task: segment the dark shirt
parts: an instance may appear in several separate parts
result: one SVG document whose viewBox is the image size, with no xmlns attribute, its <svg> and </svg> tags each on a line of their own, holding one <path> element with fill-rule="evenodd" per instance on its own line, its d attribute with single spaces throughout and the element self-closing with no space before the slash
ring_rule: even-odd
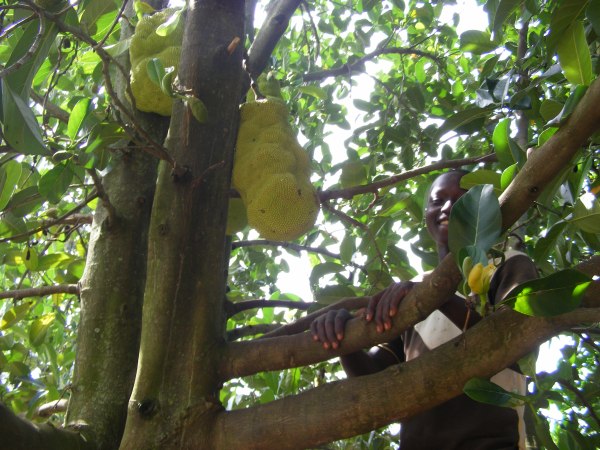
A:
<svg viewBox="0 0 600 450">
<path fill-rule="evenodd" d="M 401 423 L 400 444 L 402 450 L 482 450 L 519 449 L 519 443 L 524 446 L 524 426 L 521 412 L 514 408 L 499 407 L 477 402 L 463 394 Z M 441 308 L 435 311 L 426 319 L 405 332 L 401 339 L 390 343 L 388 347 L 396 352 L 398 359 L 408 361 L 460 335 L 465 326 L 470 327 L 482 319 L 473 309 L 467 314 L 469 309 L 464 298 L 454 294 Z M 524 255 L 519 254 L 507 260 L 496 270 L 490 285 L 489 297 L 492 304 L 504 298 L 513 287 L 523 282 L 537 277 L 537 271 L 531 260 Z M 526 387 L 525 377 L 516 371 L 516 367 L 505 369 L 491 379 L 507 390 L 524 395 Z"/>
</svg>

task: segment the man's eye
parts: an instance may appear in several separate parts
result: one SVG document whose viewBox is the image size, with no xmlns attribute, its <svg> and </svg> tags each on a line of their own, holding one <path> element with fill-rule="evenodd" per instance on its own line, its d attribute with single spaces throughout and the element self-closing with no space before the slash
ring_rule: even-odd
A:
<svg viewBox="0 0 600 450">
<path fill-rule="evenodd" d="M 430 202 L 430 204 L 433 206 L 441 206 L 443 204 L 443 200 L 439 199 L 435 199 Z"/>
</svg>

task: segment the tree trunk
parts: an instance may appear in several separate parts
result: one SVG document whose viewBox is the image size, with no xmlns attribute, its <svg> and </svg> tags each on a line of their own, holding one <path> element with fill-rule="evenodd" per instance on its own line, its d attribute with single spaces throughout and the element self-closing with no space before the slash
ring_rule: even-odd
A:
<svg viewBox="0 0 600 450">
<path fill-rule="evenodd" d="M 239 97 L 242 80 L 242 41 L 244 34 L 244 1 L 191 1 L 187 14 L 179 77 L 182 90 L 200 99 L 209 111 L 206 123 L 198 123 L 187 106 L 180 102 L 174 108 L 167 145 L 169 152 L 176 162 L 174 167 L 161 162 L 149 233 L 148 274 L 145 291 L 140 354 L 135 385 L 130 401 L 126 428 L 121 448 L 126 449 L 212 448 L 210 435 L 215 412 L 220 411 L 218 366 L 224 344 L 224 314 L 223 305 L 228 257 L 224 250 L 226 216 L 232 159 L 237 129 Z M 187 431 L 186 424 L 192 418 L 201 418 L 192 434 Z"/>
</svg>

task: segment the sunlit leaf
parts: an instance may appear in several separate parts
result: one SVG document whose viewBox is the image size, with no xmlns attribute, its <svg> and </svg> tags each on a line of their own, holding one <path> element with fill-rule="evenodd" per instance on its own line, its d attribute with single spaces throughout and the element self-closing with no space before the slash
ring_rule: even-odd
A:
<svg viewBox="0 0 600 450">
<path fill-rule="evenodd" d="M 91 102 L 90 98 L 84 98 L 79 100 L 75 106 L 72 110 L 69 119 L 67 129 L 67 135 L 72 139 L 70 140 L 75 140 L 83 125 L 90 112 Z"/>
<path fill-rule="evenodd" d="M 502 303 L 523 314 L 533 316 L 553 316 L 563 314 L 573 310 L 579 306 L 582 298 L 591 281 L 588 276 L 574 269 L 567 269 L 555 273 L 543 278 L 528 281 L 516 287 L 510 292 Z"/>
<path fill-rule="evenodd" d="M 592 68 L 590 51 L 586 39 L 584 27 L 582 22 L 578 21 L 566 30 L 563 36 L 558 43 L 557 50 L 559 62 L 567 80 L 576 85 L 581 85 L 588 86 L 592 80 Z"/>
<path fill-rule="evenodd" d="M 38 346 L 42 344 L 46 338 L 50 326 L 54 323 L 55 319 L 55 314 L 47 314 L 33 321 L 29 329 L 29 340 L 32 346 Z"/>
<path fill-rule="evenodd" d="M 8 203 L 16 187 L 21 175 L 21 163 L 11 160 L 0 166 L 0 210 L 2 210 Z"/>
<path fill-rule="evenodd" d="M 600 202 L 595 197 L 588 202 L 584 202 L 580 199 L 577 200 L 573 212 L 573 217 L 568 221 L 585 232 L 599 234 L 600 232 Z"/>
</svg>

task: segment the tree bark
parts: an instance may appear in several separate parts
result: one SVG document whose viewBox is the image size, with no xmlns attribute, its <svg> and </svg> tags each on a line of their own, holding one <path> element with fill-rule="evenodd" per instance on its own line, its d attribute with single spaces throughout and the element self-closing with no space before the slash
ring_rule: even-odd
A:
<svg viewBox="0 0 600 450">
<path fill-rule="evenodd" d="M 150 228 L 148 264 L 148 275 L 145 292 L 140 356 L 134 389 L 131 397 L 126 427 L 121 449 L 213 448 L 210 439 L 212 418 L 219 409 L 217 367 L 225 340 L 225 325 L 224 303 L 228 255 L 224 251 L 226 217 L 232 160 L 237 130 L 239 99 L 243 74 L 242 67 L 243 47 L 236 44 L 244 34 L 244 4 L 243 0 L 229 1 L 206 0 L 189 2 L 178 77 L 182 90 L 202 100 L 208 112 L 208 121 L 198 124 L 187 106 L 180 102 L 174 106 L 167 146 L 178 170 L 172 172 L 167 164 L 161 163 Z M 190 417 L 201 418 L 194 429 L 187 427 Z"/>
</svg>

